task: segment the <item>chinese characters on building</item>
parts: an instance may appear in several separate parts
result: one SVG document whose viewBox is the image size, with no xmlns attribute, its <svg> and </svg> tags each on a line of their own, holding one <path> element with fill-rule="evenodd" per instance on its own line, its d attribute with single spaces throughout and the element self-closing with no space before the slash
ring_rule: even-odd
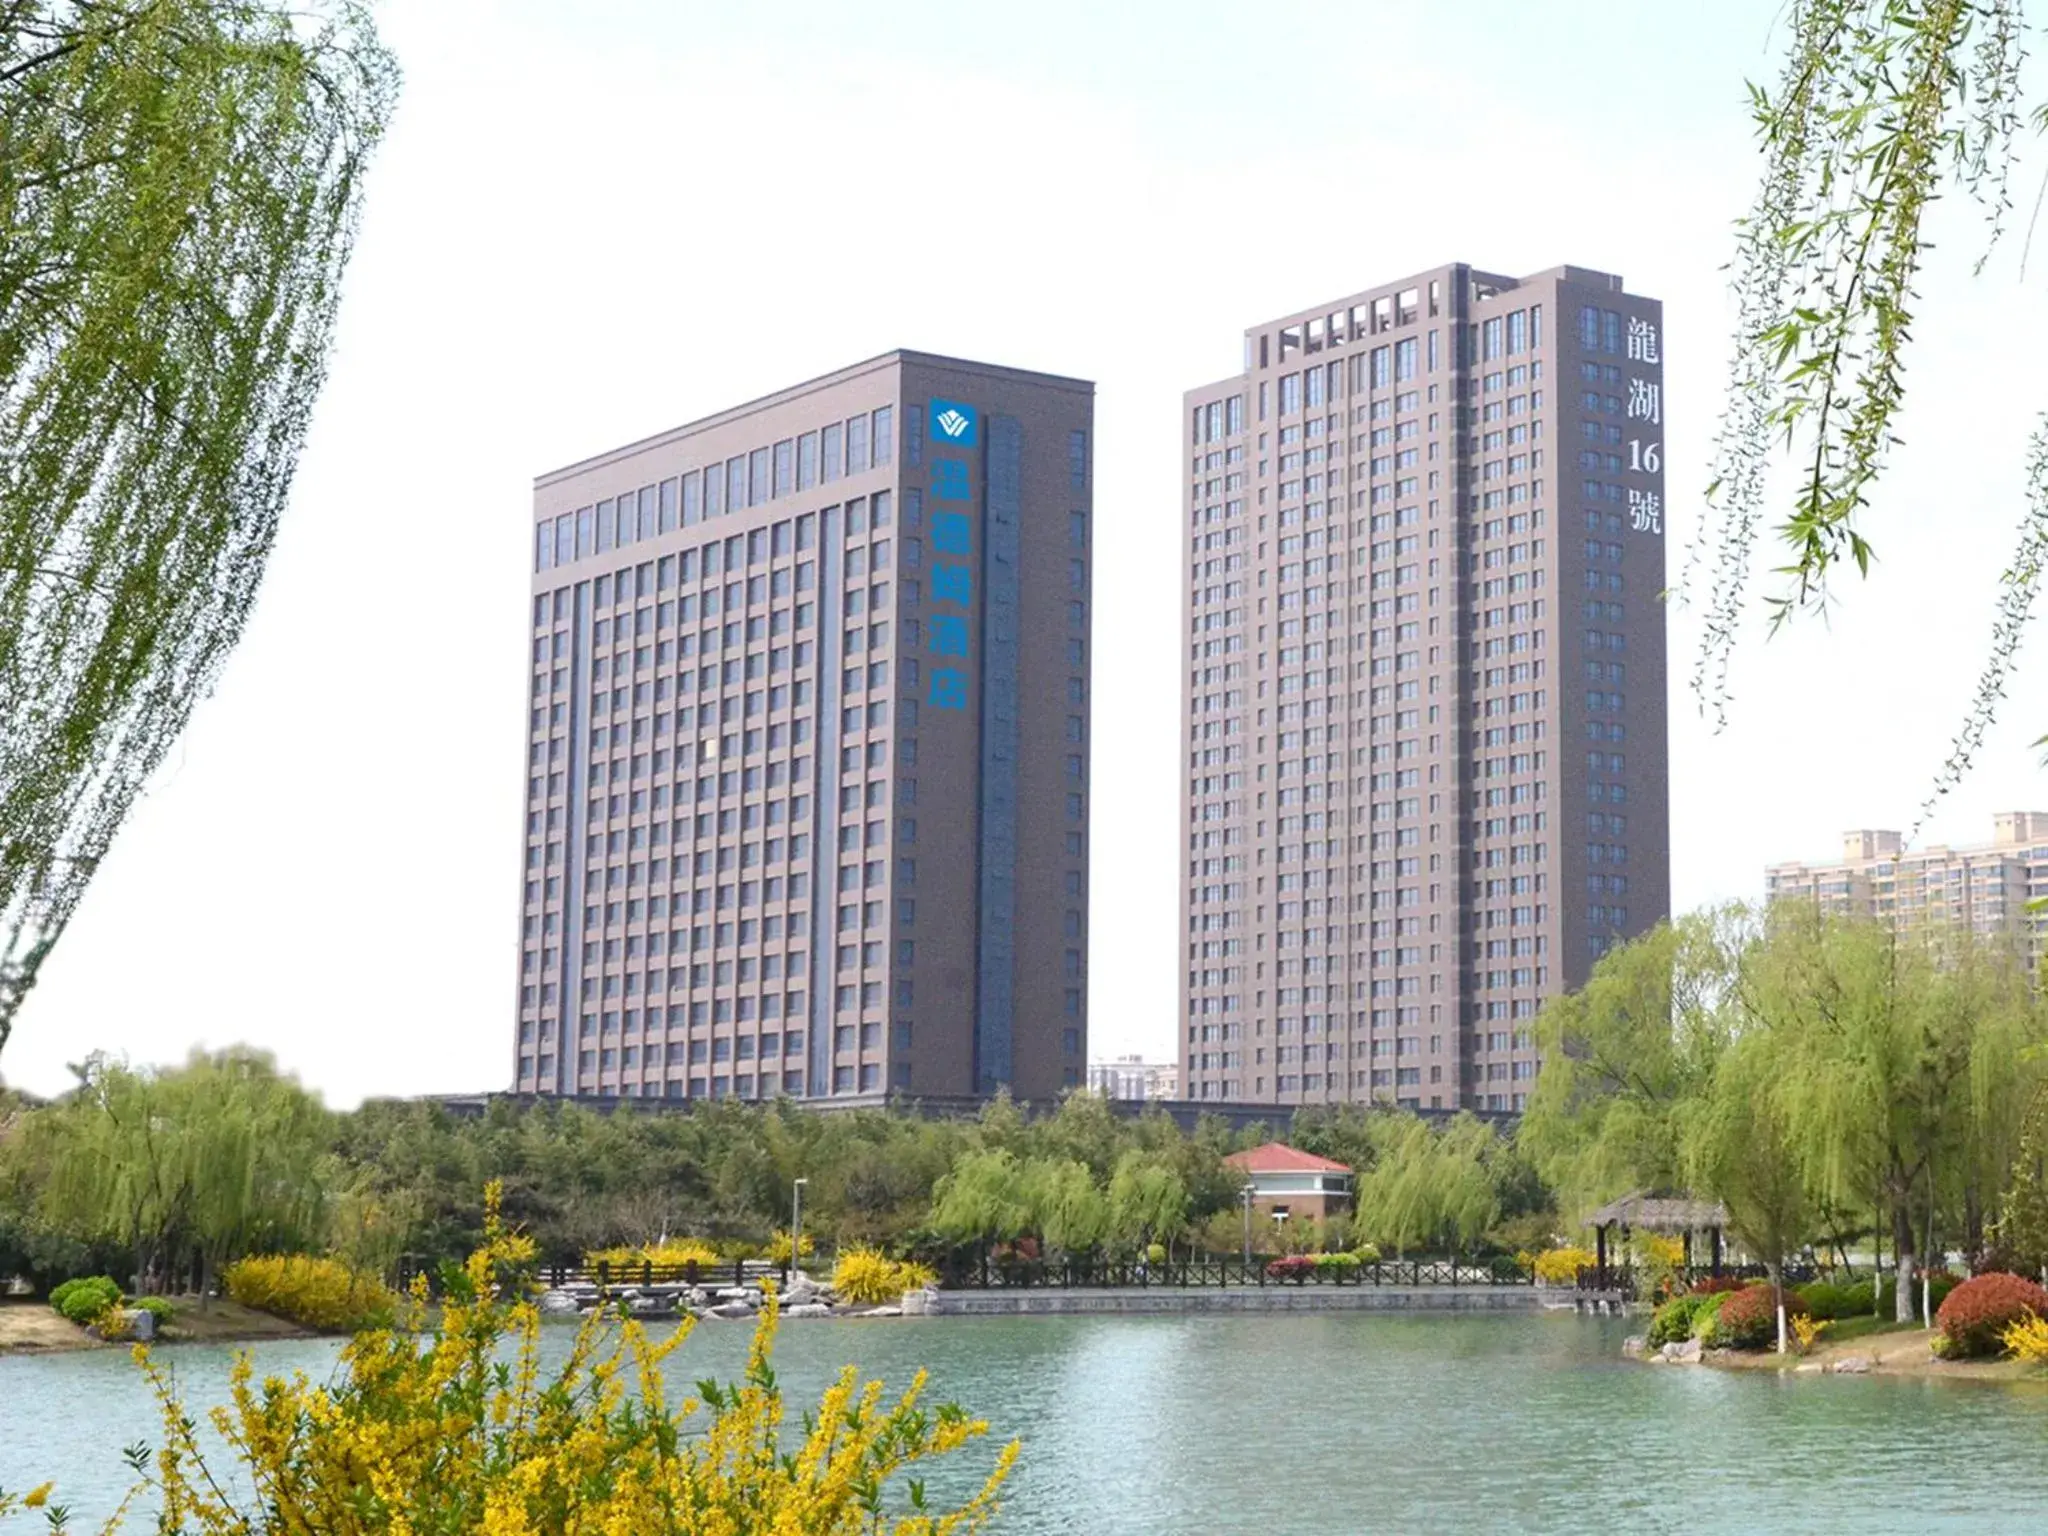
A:
<svg viewBox="0 0 2048 1536">
<path fill-rule="evenodd" d="M 1661 536 L 1661 373 L 1659 339 L 1656 325 L 1637 317 L 1627 321 L 1626 354 L 1630 367 L 1625 412 L 1632 429 L 1644 434 L 1630 438 L 1630 470 L 1652 479 L 1649 487 L 1630 485 L 1627 492 L 1632 530 Z M 1637 374 L 1637 366 L 1656 370 L 1650 377 Z"/>
<path fill-rule="evenodd" d="M 974 448 L 978 422 L 973 408 L 934 399 L 930 404 L 932 458 L 929 481 L 932 609 L 929 619 L 929 649 L 932 654 L 927 701 L 932 709 L 967 710 L 972 641 L 970 626 L 973 596 L 973 537 L 972 498 L 969 457 L 948 450 Z"/>
</svg>

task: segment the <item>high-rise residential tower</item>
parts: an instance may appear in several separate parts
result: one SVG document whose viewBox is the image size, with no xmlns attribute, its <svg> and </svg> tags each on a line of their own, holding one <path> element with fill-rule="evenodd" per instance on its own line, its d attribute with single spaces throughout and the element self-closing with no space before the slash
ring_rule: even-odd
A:
<svg viewBox="0 0 2048 1536">
<path fill-rule="evenodd" d="M 2035 971 L 2048 956 L 2048 911 L 2036 904 L 2048 900 L 2048 812 L 1997 812 L 1991 843 L 1956 847 L 1937 845 L 1908 850 L 1897 830 L 1860 829 L 1844 832 L 1841 862 L 1772 864 L 1765 872 L 1767 900 L 1808 899 L 1833 914 L 1874 918 L 1906 930 L 1943 926 L 2021 945 Z"/>
<path fill-rule="evenodd" d="M 534 495 L 527 772 L 514 1082 L 521 1092 L 695 1099 L 1012 1092 L 1040 1098 L 1082 1081 L 1086 1048 L 1092 385 L 1083 382 L 900 350 L 538 478 Z"/>
<path fill-rule="evenodd" d="M 1568 266 L 1517 279 L 1452 264 L 1248 329 L 1241 373 L 1186 395 L 1184 502 L 1188 593 L 1181 1061 L 1190 1097 L 1292 1104 L 1369 1099 L 1424 1109 L 1521 1109 L 1537 1069 L 1530 1026 L 1543 999 L 1580 983 L 1602 951 L 1668 914 L 1661 306 L 1607 274 Z"/>
</svg>

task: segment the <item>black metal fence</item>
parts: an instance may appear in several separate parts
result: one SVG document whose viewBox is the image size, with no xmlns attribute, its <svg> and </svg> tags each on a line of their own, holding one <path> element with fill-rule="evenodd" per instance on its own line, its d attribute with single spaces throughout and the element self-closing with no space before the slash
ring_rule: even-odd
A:
<svg viewBox="0 0 2048 1536">
<path fill-rule="evenodd" d="M 1591 1291 L 1634 1291 L 1637 1276 L 1632 1265 L 1581 1265 L 1576 1274 L 1576 1288 Z M 1712 1281 L 1736 1281 L 1751 1283 L 1768 1280 L 1769 1272 L 1764 1265 L 1725 1263 L 1717 1267 L 1691 1266 L 1679 1272 L 1688 1287 Z M 1805 1285 L 1830 1277 L 1834 1271 L 1811 1263 L 1788 1263 L 1780 1268 L 1782 1281 L 1787 1286 Z"/>
<path fill-rule="evenodd" d="M 1187 1259 L 1155 1263 L 1136 1261 L 955 1260 L 939 1266 L 939 1286 L 953 1290 L 1153 1288 L 1158 1287 L 1333 1286 L 1528 1285 L 1531 1279 L 1509 1258 L 1486 1260 L 1429 1259 L 1368 1261 L 1354 1264 L 1297 1264 L 1257 1257 L 1248 1261 L 1237 1258 Z"/>
<path fill-rule="evenodd" d="M 1347 1264 L 1269 1258 L 1187 1258 L 1155 1263 L 1139 1260 L 1031 1260 L 955 1254 L 938 1265 L 939 1285 L 952 1290 L 1269 1287 L 1273 1286 L 1509 1286 L 1534 1284 L 1533 1277 L 1506 1256 L 1483 1259 L 1386 1259 Z M 535 1278 L 552 1289 L 585 1283 L 606 1291 L 630 1287 L 747 1285 L 769 1276 L 786 1283 L 787 1267 L 757 1260 L 732 1260 L 711 1264 L 589 1263 L 560 1261 L 541 1265 Z M 1634 1293 L 1637 1277 L 1632 1265 L 1582 1266 L 1574 1277 L 1577 1291 Z M 1725 1263 L 1719 1267 L 1693 1266 L 1681 1272 L 1688 1287 L 1713 1280 L 1755 1282 L 1769 1278 L 1762 1265 Z M 1809 1262 L 1785 1264 L 1781 1275 L 1786 1285 L 1803 1285 L 1832 1277 L 1835 1271 Z M 419 1267 L 402 1263 L 402 1272 Z"/>
<path fill-rule="evenodd" d="M 757 1283 L 765 1276 L 786 1282 L 787 1272 L 783 1266 L 756 1260 L 732 1260 L 709 1264 L 606 1263 L 558 1262 L 540 1265 L 535 1278 L 552 1289 L 574 1284 L 589 1284 L 604 1289 L 674 1285 L 721 1287 Z"/>
</svg>

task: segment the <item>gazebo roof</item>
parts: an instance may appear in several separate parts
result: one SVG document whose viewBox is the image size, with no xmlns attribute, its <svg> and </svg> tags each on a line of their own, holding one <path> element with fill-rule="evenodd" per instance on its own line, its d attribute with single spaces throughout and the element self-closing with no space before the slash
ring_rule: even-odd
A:
<svg viewBox="0 0 2048 1536">
<path fill-rule="evenodd" d="M 1589 1218 L 1589 1225 L 1601 1227 L 1617 1224 L 1659 1233 L 1674 1233 L 1726 1226 L 1727 1212 L 1721 1204 L 1684 1195 L 1653 1194 L 1647 1191 L 1633 1191 L 1596 1210 Z"/>
</svg>

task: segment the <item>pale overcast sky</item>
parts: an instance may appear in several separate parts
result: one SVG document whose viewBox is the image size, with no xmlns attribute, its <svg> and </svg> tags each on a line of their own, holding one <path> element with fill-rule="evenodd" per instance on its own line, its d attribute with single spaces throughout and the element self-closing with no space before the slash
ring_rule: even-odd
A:
<svg viewBox="0 0 2048 1536">
<path fill-rule="evenodd" d="M 375 166 L 331 371 L 262 600 L 241 649 L 110 857 L 0 1060 L 8 1079 L 47 1092 L 94 1046 L 157 1061 L 240 1040 L 266 1047 L 331 1099 L 505 1087 L 514 1004 L 531 478 L 538 472 L 899 345 L 1090 378 L 1098 384 L 1092 1052 L 1171 1055 L 1175 1006 L 1179 394 L 1237 368 L 1245 327 L 1449 259 L 1516 274 L 1568 262 L 1615 272 L 1665 303 L 1671 569 L 1693 527 L 1725 354 L 1727 234 L 1753 173 L 1742 80 L 1774 69 L 1773 0 L 1682 7 L 1641 3 L 1042 3 L 1027 8 L 891 3 L 417 3 L 380 8 L 408 78 L 393 131 Z M 1954 205 L 1921 326 L 1905 448 L 1869 523 L 1881 564 L 1833 618 L 1742 652 L 1731 728 L 1709 735 L 1684 687 L 1695 631 L 1676 615 L 1672 648 L 1674 897 L 1679 907 L 1758 894 L 1766 861 L 1831 855 L 1843 827 L 1908 825 L 1970 693 L 2020 506 L 2024 434 L 2041 403 L 2045 273 L 2021 288 L 2016 248 L 1973 284 L 1974 220 Z M 1978 770 L 1929 825 L 1928 840 L 1982 840 L 1995 809 L 2048 807 L 2048 785 L 2026 744 L 2048 728 L 2048 660 L 2038 642 Z"/>
</svg>

